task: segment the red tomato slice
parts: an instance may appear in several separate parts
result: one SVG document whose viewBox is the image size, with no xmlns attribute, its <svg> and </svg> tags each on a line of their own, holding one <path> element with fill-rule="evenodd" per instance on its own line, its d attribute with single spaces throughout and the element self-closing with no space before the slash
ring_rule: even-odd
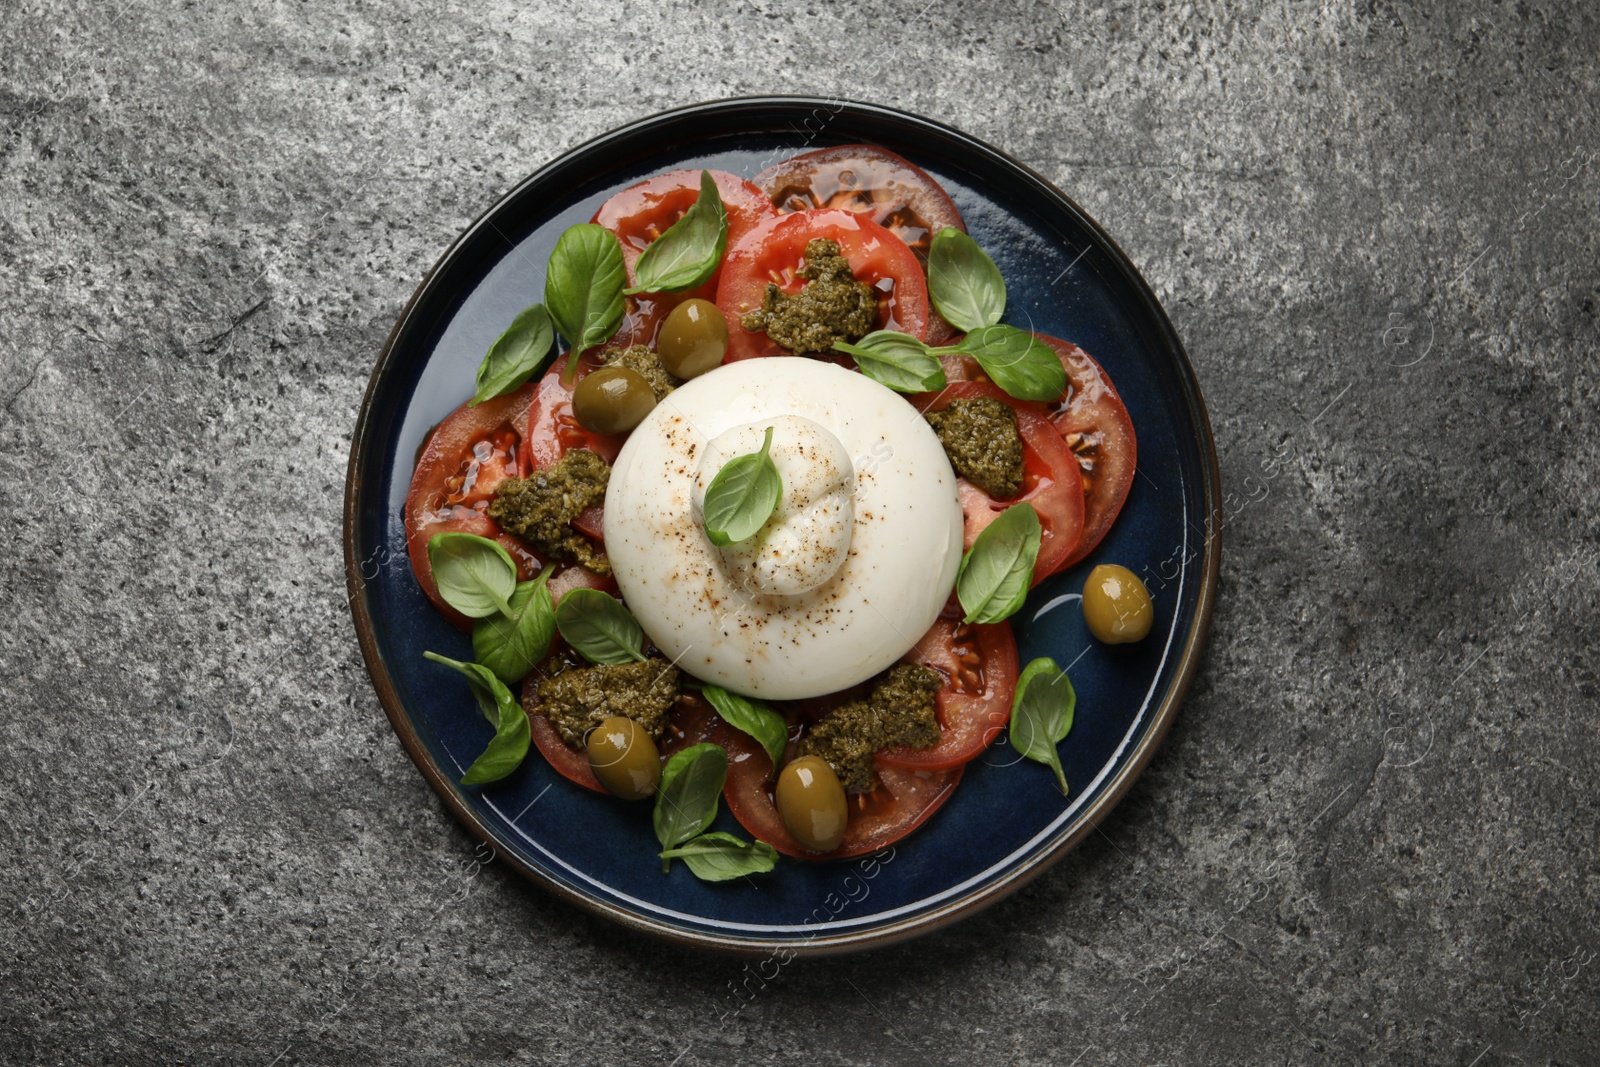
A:
<svg viewBox="0 0 1600 1067">
<path fill-rule="evenodd" d="M 593 435 L 581 427 L 571 409 L 572 386 L 599 363 L 590 355 L 582 359 L 571 385 L 562 381 L 560 360 L 537 382 L 474 407 L 464 404 L 434 429 L 421 450 L 405 505 L 408 556 L 420 586 L 439 611 L 457 628 L 469 632 L 473 622 L 450 607 L 438 594 L 427 556 L 427 543 L 435 534 L 453 531 L 471 533 L 499 541 L 519 564 L 519 577 L 525 581 L 550 564 L 520 540 L 504 532 L 486 513 L 498 482 L 552 466 L 571 448 L 590 448 L 612 462 L 625 437 Z M 558 562 L 550 587 L 554 597 L 579 586 L 615 591 L 615 583 L 577 566 Z M 601 539 L 602 508 L 587 509 L 573 525 L 597 541 Z"/>
<path fill-rule="evenodd" d="M 572 409 L 573 391 L 583 376 L 601 365 L 594 355 L 584 355 L 570 382 L 564 380 L 565 356 L 559 358 L 536 384 L 525 388 L 532 388 L 520 461 L 526 471 L 550 469 L 571 448 L 585 448 L 595 451 L 609 463 L 613 462 L 627 435 L 596 435 L 583 428 Z"/>
<path fill-rule="evenodd" d="M 946 377 L 947 383 L 971 381 L 990 381 L 974 357 L 959 353 L 947 353 L 938 357 Z"/>
<path fill-rule="evenodd" d="M 584 567 L 577 565 L 565 565 L 550 579 L 549 588 L 553 602 L 558 605 L 562 597 L 571 590 L 581 588 L 595 589 L 615 596 L 620 595 L 614 577 L 598 575 Z"/>
<path fill-rule="evenodd" d="M 532 384 L 474 407 L 463 404 L 431 431 L 420 452 L 403 510 L 408 556 L 420 587 L 442 614 L 460 629 L 470 630 L 472 621 L 449 606 L 437 592 L 427 554 L 427 543 L 436 534 L 453 531 L 470 533 L 498 540 L 517 562 L 523 580 L 540 571 L 545 562 L 520 541 L 503 533 L 485 512 L 499 482 L 520 475 L 522 445 L 527 435 L 529 405 L 536 388 Z"/>
<path fill-rule="evenodd" d="M 604 349 L 625 349 L 639 343 L 655 350 L 661 327 L 671 310 L 685 300 L 694 297 L 715 301 L 715 288 L 710 282 L 693 290 L 679 293 L 645 294 L 625 297 L 625 312 L 623 321 L 617 333 L 604 345 Z"/>
<path fill-rule="evenodd" d="M 1042 528 L 1041 546 L 1034 569 L 1033 585 L 1060 568 L 1078 543 L 1084 522 L 1084 500 L 1077 460 L 1038 405 L 1013 398 L 988 381 L 958 381 L 917 404 L 924 412 L 942 410 L 958 398 L 994 397 L 1008 404 L 1015 411 L 1024 449 L 1023 490 L 1015 500 L 995 500 L 963 478 L 958 478 L 958 489 L 965 519 L 964 545 L 969 550 L 978 534 L 1006 508 L 1025 500 L 1037 510 Z"/>
<path fill-rule="evenodd" d="M 878 762 L 879 785 L 873 792 L 849 796 L 850 816 L 843 842 L 836 851 L 821 854 L 808 851 L 789 835 L 770 792 L 772 764 L 764 749 L 748 735 L 724 725 L 720 742 L 729 754 L 729 771 L 724 793 L 730 811 L 745 830 L 789 856 L 806 859 L 841 859 L 872 852 L 894 843 L 922 824 L 948 799 L 961 777 L 965 767 L 934 771 L 914 770 Z"/>
<path fill-rule="evenodd" d="M 1087 556 L 1100 543 L 1121 510 L 1130 489 L 1137 464 L 1136 440 L 1130 417 L 1113 384 L 1098 363 L 1078 346 L 1046 335 L 1035 334 L 1058 354 L 1067 372 L 1068 386 L 1063 398 L 1049 406 L 1051 422 L 1078 458 L 1085 495 L 1084 529 L 1076 547 L 1061 566 L 1069 567 Z"/>
<path fill-rule="evenodd" d="M 599 540 L 603 539 L 604 505 L 592 505 L 580 513 L 578 517 L 572 520 L 571 525 L 579 532 L 593 539 Z"/>
<path fill-rule="evenodd" d="M 841 145 L 801 154 L 756 174 L 754 182 L 764 190 L 781 213 L 831 207 L 865 215 L 902 238 L 925 269 L 932 237 L 947 226 L 966 231 L 959 211 L 944 189 L 928 173 L 896 154 L 872 145 Z M 944 344 L 959 333 L 933 311 L 927 341 L 935 345 Z"/>
<path fill-rule="evenodd" d="M 740 321 L 745 313 L 760 308 L 768 282 L 776 284 L 786 293 L 794 294 L 806 283 L 798 275 L 807 242 L 820 237 L 836 241 L 856 278 L 879 291 L 879 320 L 875 328 L 900 331 L 926 339 L 931 309 L 921 268 L 909 247 L 891 232 L 866 217 L 843 210 L 798 211 L 763 222 L 730 247 L 725 258 L 716 302 L 728 322 L 729 344 L 725 361 L 790 353 L 762 333 L 745 330 Z"/>
<path fill-rule="evenodd" d="M 586 448 L 596 452 L 609 463 L 614 461 L 627 435 L 598 435 L 585 430 L 578 421 L 572 409 L 572 395 L 577 382 L 601 364 L 593 355 L 584 355 L 570 383 L 563 380 L 564 358 L 553 365 L 532 389 L 520 462 L 525 472 L 550 469 L 572 448 Z M 613 577 L 597 575 L 580 565 L 561 563 L 562 569 L 551 578 L 550 591 L 557 603 L 568 590 L 585 586 L 614 594 L 617 588 Z M 572 523 L 575 529 L 603 546 L 603 505 L 594 505 L 584 510 Z"/>
<path fill-rule="evenodd" d="M 1009 721 L 1018 668 L 1017 651 L 1010 624 L 966 625 L 955 619 L 940 619 L 902 661 L 930 667 L 945 677 L 947 683 L 936 699 L 942 739 L 927 749 L 896 748 L 880 751 L 875 757 L 879 763 L 913 769 L 940 770 L 961 766 L 981 753 Z"/>
<path fill-rule="evenodd" d="M 947 226 L 966 231 L 960 213 L 944 189 L 929 174 L 900 156 L 874 145 L 840 145 L 801 154 L 758 173 L 752 181 L 763 189 L 780 212 L 835 208 L 864 214 L 900 237 L 925 263 L 932 236 Z"/>
<path fill-rule="evenodd" d="M 655 176 L 621 191 L 603 203 L 591 221 L 615 232 L 621 244 L 630 286 L 637 284 L 635 265 L 648 246 L 682 217 L 699 197 L 700 169 L 681 169 Z M 728 244 L 729 248 L 758 224 L 774 216 L 776 211 L 761 188 L 733 174 L 713 169 L 711 173 L 728 214 Z M 714 274 L 710 282 L 713 290 L 717 279 Z"/>
<path fill-rule="evenodd" d="M 529 691 L 536 695 L 537 677 L 531 674 L 524 682 L 523 693 L 524 708 L 528 711 L 531 737 L 534 745 L 555 770 L 570 781 L 596 792 L 609 795 L 609 791 L 600 784 L 589 763 L 586 753 L 581 749 L 569 747 L 546 717 L 529 708 Z"/>
<path fill-rule="evenodd" d="M 699 197 L 700 170 L 687 168 L 658 175 L 615 194 L 600 206 L 592 221 L 616 233 L 622 246 L 629 286 L 636 284 L 635 264 L 649 244 L 677 222 Z M 675 293 L 642 294 L 627 297 L 625 320 L 607 347 L 625 347 L 640 343 L 654 348 L 661 325 L 672 308 L 691 297 L 715 301 L 720 267 L 706 283 L 694 289 Z M 728 172 L 711 171 L 728 215 L 728 248 L 761 222 L 775 216 L 776 211 L 762 189 Z"/>
<path fill-rule="evenodd" d="M 599 793 L 609 794 L 594 774 L 585 750 L 568 745 L 548 719 L 537 711 L 538 703 L 537 688 L 540 680 L 568 666 L 580 664 L 569 651 L 561 650 L 551 656 L 523 681 L 522 703 L 529 716 L 532 742 L 554 769 L 572 782 Z M 674 710 L 658 746 L 663 763 L 676 751 L 702 742 L 715 741 L 722 735 L 720 721 L 705 702 L 692 692 L 685 692 Z"/>
</svg>

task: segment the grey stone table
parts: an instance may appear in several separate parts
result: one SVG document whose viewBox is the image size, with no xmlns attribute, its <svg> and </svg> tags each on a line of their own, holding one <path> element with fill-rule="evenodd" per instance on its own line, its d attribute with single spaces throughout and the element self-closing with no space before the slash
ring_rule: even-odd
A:
<svg viewBox="0 0 1600 1067">
<path fill-rule="evenodd" d="M 55 1064 L 617 1063 L 622 1064 L 1586 1064 L 1600 1042 L 1600 707 L 1600 328 L 1600 23 L 1592 3 L 1052 3 L 700 6 L 677 0 L 577 4 L 6 2 L 0 9 L 0 435 L 1 591 L 0 1062 Z M 342 479 L 358 401 L 387 329 L 423 273 L 466 222 L 537 165 L 614 126 L 685 101 L 773 91 L 848 96 L 926 113 L 991 141 L 1043 172 L 1099 218 L 1151 281 L 1187 344 L 1211 409 L 1228 497 L 1223 583 L 1207 660 L 1177 725 L 1147 774 L 1089 843 L 1013 898 L 943 933 L 857 958 L 797 962 L 756 983 L 740 962 L 659 948 L 556 901 L 477 853 L 400 750 L 369 685 L 346 606 L 339 546 Z"/>
</svg>

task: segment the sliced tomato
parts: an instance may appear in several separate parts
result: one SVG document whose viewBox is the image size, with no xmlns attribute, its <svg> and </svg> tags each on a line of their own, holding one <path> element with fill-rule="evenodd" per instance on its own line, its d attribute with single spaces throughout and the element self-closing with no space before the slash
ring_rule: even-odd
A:
<svg viewBox="0 0 1600 1067">
<path fill-rule="evenodd" d="M 507 478 L 520 476 L 522 447 L 527 435 L 529 406 L 536 387 L 531 385 L 474 407 L 463 403 L 432 431 L 421 447 L 403 510 L 408 556 L 419 585 L 438 610 L 458 628 L 469 631 L 473 622 L 449 606 L 438 593 L 427 554 L 428 540 L 441 532 L 464 532 L 498 540 L 517 562 L 522 579 L 530 578 L 546 563 L 519 540 L 504 533 L 485 513 L 497 485 Z"/>
<path fill-rule="evenodd" d="M 1061 399 L 1049 407 L 1051 421 L 1079 461 L 1085 498 L 1084 533 L 1062 566 L 1071 566 L 1091 553 L 1112 526 L 1129 493 L 1137 464 L 1136 438 L 1126 407 L 1102 367 L 1082 349 L 1072 343 L 1040 334 L 1035 335 L 1058 354 L 1066 371 L 1069 386 Z"/>
<path fill-rule="evenodd" d="M 599 540 L 603 538 L 604 522 L 604 506 L 596 504 L 584 509 L 577 518 L 572 520 L 571 525 L 579 532 L 591 538 Z"/>
<path fill-rule="evenodd" d="M 681 169 L 658 175 L 624 189 L 604 202 L 591 220 L 616 234 L 621 244 L 630 286 L 637 283 L 635 265 L 648 246 L 682 217 L 699 198 L 700 169 Z M 777 212 L 761 188 L 731 173 L 713 170 L 711 174 L 725 206 L 728 218 L 728 244 L 729 248 L 758 224 L 774 216 Z M 710 283 L 714 292 L 716 278 L 714 274 Z"/>
<path fill-rule="evenodd" d="M 960 213 L 944 189 L 927 173 L 904 158 L 881 147 L 856 144 L 830 147 L 803 153 L 758 173 L 752 181 L 764 190 L 778 210 L 785 213 L 823 208 L 836 208 L 863 214 L 897 235 L 925 262 L 932 236 L 947 226 L 966 231 Z"/>
<path fill-rule="evenodd" d="M 541 754 L 556 771 L 572 782 L 599 793 L 609 794 L 594 774 L 584 750 L 567 745 L 557 730 L 543 714 L 537 713 L 536 693 L 537 685 L 535 676 L 531 675 L 524 682 L 523 693 L 524 707 L 529 716 L 531 739 Z M 535 704 L 530 708 L 528 701 L 530 690 L 535 694 Z"/>
<path fill-rule="evenodd" d="M 719 741 L 722 735 L 722 723 L 708 703 L 696 693 L 685 690 L 659 745 L 663 759 L 682 749 L 696 744 Z"/>
<path fill-rule="evenodd" d="M 692 290 L 680 293 L 646 294 L 625 297 L 625 315 L 617 333 L 603 346 L 603 350 L 624 349 L 639 344 L 655 349 L 660 330 L 668 314 L 680 303 L 692 297 L 715 300 L 715 287 L 710 283 Z"/>
<path fill-rule="evenodd" d="M 843 210 L 799 211 L 762 222 L 728 249 L 715 302 L 726 318 L 730 336 L 726 362 L 755 357 L 790 354 L 764 333 L 745 330 L 741 323 L 742 315 L 760 308 L 769 282 L 791 296 L 806 283 L 797 273 L 803 263 L 806 243 L 822 237 L 837 242 L 857 280 L 872 286 L 878 293 L 879 313 L 875 328 L 901 331 L 925 340 L 931 311 L 922 270 L 910 248 L 891 232 L 866 217 Z"/>
<path fill-rule="evenodd" d="M 963 478 L 958 478 L 958 491 L 964 514 L 964 544 L 969 550 L 977 536 L 1007 508 L 1025 500 L 1037 510 L 1042 528 L 1041 544 L 1034 571 L 1034 585 L 1060 568 L 1077 544 L 1083 527 L 1084 498 L 1077 460 L 1039 405 L 1013 398 L 988 381 L 951 382 L 944 390 L 916 401 L 924 413 L 942 410 L 958 398 L 992 397 L 1008 404 L 1016 414 L 1024 451 L 1024 474 L 1022 492 L 1013 500 L 996 500 Z"/>
<path fill-rule="evenodd" d="M 945 678 L 946 684 L 937 697 L 937 712 L 941 730 L 940 742 L 926 749 L 890 748 L 875 754 L 878 763 L 923 770 L 941 770 L 963 765 L 981 753 L 1009 721 L 1018 668 L 1015 640 L 1009 622 L 988 625 L 964 624 L 957 619 L 940 619 L 901 661 L 931 667 Z"/>
<path fill-rule="evenodd" d="M 947 353 L 938 357 L 945 374 L 947 383 L 970 381 L 989 381 L 975 357 L 959 353 Z"/>
<path fill-rule="evenodd" d="M 522 704 L 529 716 L 531 737 L 535 746 L 555 770 L 570 781 L 596 792 L 609 794 L 594 774 L 586 753 L 582 748 L 569 746 L 546 716 L 538 712 L 538 686 L 540 681 L 563 669 L 583 664 L 568 650 L 560 648 L 523 681 Z M 697 694 L 686 691 L 679 701 L 658 744 L 663 763 L 676 751 L 699 743 L 717 740 L 721 735 L 720 721 L 709 707 Z"/>
<path fill-rule="evenodd" d="M 550 564 L 560 568 L 551 579 L 551 593 L 557 598 L 570 588 L 587 587 L 615 591 L 615 582 L 573 564 L 546 560 L 519 539 L 501 530 L 486 512 L 499 482 L 552 466 L 571 448 L 592 448 L 610 463 L 620 448 L 625 436 L 600 436 L 584 430 L 573 413 L 571 401 L 574 384 L 599 362 L 585 355 L 571 383 L 563 382 L 560 360 L 539 381 L 474 407 L 464 404 L 434 429 L 421 450 L 405 505 L 405 523 L 409 558 L 420 587 L 442 614 L 458 628 L 469 632 L 473 622 L 449 606 L 438 593 L 427 555 L 427 543 L 437 533 L 457 531 L 494 539 L 504 546 L 518 564 L 520 578 L 525 581 Z M 598 541 L 602 539 L 602 508 L 586 509 L 573 526 Z"/>
<path fill-rule="evenodd" d="M 564 360 L 558 360 L 536 384 L 532 385 L 520 462 L 525 473 L 552 468 L 570 449 L 585 448 L 596 452 L 609 463 L 613 462 L 627 435 L 597 435 L 583 428 L 573 411 L 572 396 L 577 382 L 601 364 L 592 354 L 581 358 L 571 381 L 564 380 Z M 556 601 L 569 590 L 582 587 L 615 593 L 617 588 L 613 577 L 598 575 L 579 565 L 564 562 L 550 581 L 550 592 Z M 575 529 L 603 546 L 603 505 L 594 505 L 584 510 L 571 524 Z"/>
<path fill-rule="evenodd" d="M 944 189 L 926 172 L 893 152 L 872 145 L 843 145 L 806 152 L 758 173 L 752 180 L 766 192 L 780 213 L 821 208 L 835 208 L 863 214 L 893 232 L 905 242 L 925 268 L 932 237 L 945 227 L 966 231 L 958 209 Z M 959 333 L 932 310 L 927 343 L 942 345 Z"/>
<path fill-rule="evenodd" d="M 525 425 L 526 429 L 520 461 L 525 471 L 550 469 L 568 451 L 575 448 L 586 448 L 599 453 L 608 463 L 613 462 L 627 435 L 597 435 L 583 428 L 572 409 L 572 398 L 577 382 L 601 364 L 594 355 L 584 355 L 570 381 L 564 379 L 565 357 L 557 360 L 532 389 Z"/>
<path fill-rule="evenodd" d="M 648 245 L 678 221 L 699 197 L 700 170 L 686 169 L 660 174 L 621 191 L 602 204 L 592 221 L 614 232 L 621 243 L 629 285 L 636 284 L 635 264 Z M 626 347 L 637 343 L 654 347 L 662 323 L 674 306 L 690 298 L 715 299 L 721 267 L 707 282 L 691 290 L 674 293 L 653 293 L 627 297 L 624 322 L 607 347 Z M 728 215 L 728 247 L 759 223 L 776 215 L 776 210 L 760 188 L 728 172 L 712 170 L 712 174 Z"/>
<path fill-rule="evenodd" d="M 619 595 L 617 584 L 612 576 L 601 576 L 579 565 L 569 564 L 554 574 L 549 583 L 549 589 L 554 603 L 559 604 L 561 599 L 567 592 L 580 588 L 596 589 L 614 596 Z"/>
<path fill-rule="evenodd" d="M 936 771 L 915 770 L 878 762 L 878 787 L 871 792 L 849 796 L 849 820 L 842 844 L 835 851 L 821 854 L 808 851 L 789 834 L 776 807 L 771 790 L 772 764 L 764 749 L 748 735 L 724 726 L 720 742 L 728 752 L 729 770 L 724 792 L 731 813 L 750 834 L 788 855 L 806 859 L 841 859 L 868 853 L 889 846 L 925 822 L 950 796 L 965 770 L 962 766 Z"/>
</svg>

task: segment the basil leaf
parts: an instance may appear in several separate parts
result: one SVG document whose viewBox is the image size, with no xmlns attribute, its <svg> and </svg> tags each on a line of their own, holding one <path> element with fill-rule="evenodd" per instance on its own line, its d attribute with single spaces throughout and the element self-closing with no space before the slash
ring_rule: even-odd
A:
<svg viewBox="0 0 1600 1067">
<path fill-rule="evenodd" d="M 929 249 L 928 266 L 929 295 L 939 314 L 959 330 L 971 331 L 999 324 L 1006 305 L 1006 288 L 1000 272 L 992 260 L 969 235 L 953 227 L 945 227 L 934 238 Z"/>
<path fill-rule="evenodd" d="M 517 567 L 505 548 L 494 541 L 477 535 L 458 532 L 436 534 L 428 543 L 428 554 L 431 572 L 441 596 L 452 608 L 471 618 L 482 618 L 498 612 L 510 617 L 514 614 L 508 602 L 517 585 Z"/>
<path fill-rule="evenodd" d="M 783 718 L 763 702 L 732 693 L 720 687 L 707 683 L 702 685 L 702 694 L 727 724 L 745 733 L 759 742 L 770 757 L 775 773 L 780 765 L 788 739 L 788 728 Z"/>
<path fill-rule="evenodd" d="M 494 690 L 472 670 L 477 664 L 463 663 L 430 651 L 424 651 L 424 658 L 443 664 L 459 671 L 466 677 L 469 687 L 477 701 L 480 710 L 491 725 L 498 725 L 499 719 L 498 702 Z"/>
<path fill-rule="evenodd" d="M 472 641 L 476 660 L 508 685 L 514 684 L 528 674 L 546 654 L 555 629 L 554 605 L 547 586 L 552 569 L 546 568 L 535 580 L 518 584 L 509 602 L 513 615 L 509 618 L 499 615 L 478 621 L 473 628 Z"/>
<path fill-rule="evenodd" d="M 545 303 L 556 328 L 569 344 L 569 373 L 582 352 L 610 339 L 620 326 L 624 310 L 623 291 L 626 275 L 620 243 L 614 234 L 598 224 L 586 223 L 569 227 L 559 238 L 548 262 L 545 290 Z"/>
<path fill-rule="evenodd" d="M 693 288 L 709 280 L 720 264 L 727 244 L 728 220 L 726 209 L 710 171 L 702 170 L 699 196 L 685 214 L 648 246 L 635 264 L 636 285 L 624 290 L 625 294 L 675 292 Z"/>
<path fill-rule="evenodd" d="M 1042 528 L 1033 506 L 1024 501 L 1009 507 L 980 533 L 963 559 L 957 577 L 957 594 L 965 613 L 964 622 L 994 623 L 1005 619 L 1022 606 L 1029 588 L 1042 537 Z"/>
<path fill-rule="evenodd" d="M 1004 325 L 994 325 L 972 331 L 953 347 L 935 351 L 957 351 L 974 356 L 988 376 L 1005 392 L 1022 400 L 1052 401 L 1060 397 L 1066 389 L 1065 369 L 1055 352 L 1028 332 Z"/>
<path fill-rule="evenodd" d="M 496 733 L 484 751 L 467 770 L 461 780 L 461 785 L 479 785 L 503 779 L 515 770 L 526 756 L 531 736 L 528 716 L 515 697 L 492 671 L 478 663 L 465 663 L 428 651 L 423 654 L 426 658 L 453 668 L 465 676 L 482 710 L 496 728 Z"/>
<path fill-rule="evenodd" d="M 770 455 L 773 426 L 766 427 L 762 448 L 758 452 L 739 456 L 728 461 L 718 472 L 707 487 L 703 504 L 704 527 L 713 544 L 724 546 L 746 540 L 758 532 L 771 516 L 782 494 L 782 480 Z"/>
<path fill-rule="evenodd" d="M 716 744 L 700 743 L 674 753 L 663 768 L 652 818 L 656 835 L 663 848 L 669 850 L 704 832 L 715 819 L 727 772 L 728 762 L 725 750 Z M 663 858 L 663 871 L 670 867 L 670 858 Z"/>
<path fill-rule="evenodd" d="M 1072 728 L 1075 709 L 1075 691 L 1067 675 L 1048 657 L 1031 661 L 1020 675 L 1015 692 L 1009 734 L 1010 740 L 1022 756 L 1049 766 L 1054 772 L 1064 796 L 1068 793 L 1068 787 L 1056 747 Z"/>
<path fill-rule="evenodd" d="M 725 832 L 711 832 L 699 836 L 676 848 L 663 851 L 659 856 L 664 860 L 681 857 L 695 876 L 704 881 L 721 882 L 751 874 L 771 872 L 777 863 L 777 852 L 771 845 L 761 841 L 747 842 Z"/>
<path fill-rule="evenodd" d="M 563 638 L 577 651 L 592 663 L 613 665 L 646 660 L 642 650 L 643 632 L 637 621 L 620 601 L 599 590 L 579 588 L 566 593 L 554 611 L 555 622 Z"/>
<path fill-rule="evenodd" d="M 833 344 L 833 349 L 851 355 L 863 374 L 893 390 L 905 393 L 929 392 L 941 389 L 947 384 L 942 366 L 926 345 L 914 337 L 893 331 L 874 331 L 853 344 L 840 341 Z"/>
<path fill-rule="evenodd" d="M 534 374 L 542 372 L 553 349 L 554 332 L 548 312 L 542 304 L 535 304 L 518 314 L 506 331 L 490 346 L 477 372 L 476 390 L 470 404 L 474 406 L 487 400 L 513 391 L 529 380 Z"/>
</svg>

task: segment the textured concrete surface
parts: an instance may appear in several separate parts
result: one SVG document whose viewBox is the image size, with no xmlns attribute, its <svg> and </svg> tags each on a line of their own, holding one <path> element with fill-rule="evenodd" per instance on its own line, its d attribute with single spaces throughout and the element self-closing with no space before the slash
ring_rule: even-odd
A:
<svg viewBox="0 0 1600 1067">
<path fill-rule="evenodd" d="M 10 1063 L 1227 1064 L 1580 1064 L 1600 1062 L 1600 888 L 1596 864 L 1600 767 L 1600 328 L 1600 25 L 1592 3 L 950 4 L 696 6 L 677 0 L 557 4 L 7 2 L 0 9 L 0 522 L 0 680 L 0 1060 Z M 660 949 L 557 903 L 477 854 L 402 753 L 370 689 L 346 609 L 338 543 L 343 469 L 360 394 L 386 331 L 421 275 L 463 225 L 536 165 L 617 124 L 690 99 L 799 90 L 884 102 L 948 121 L 1005 148 L 1061 184 L 1116 235 L 1167 304 L 1206 390 L 1230 496 L 1223 586 L 1205 669 L 1162 754 L 1098 836 L 1023 893 L 946 933 L 860 958 L 790 964 L 735 1015 L 741 963 Z"/>
</svg>

